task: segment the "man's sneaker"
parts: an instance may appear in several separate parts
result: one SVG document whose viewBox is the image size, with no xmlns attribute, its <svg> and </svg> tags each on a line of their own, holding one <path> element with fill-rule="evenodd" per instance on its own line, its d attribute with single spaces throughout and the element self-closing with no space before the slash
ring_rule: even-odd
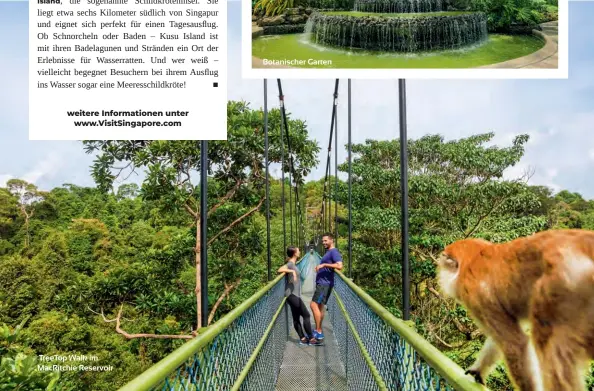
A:
<svg viewBox="0 0 594 391">
<path fill-rule="evenodd" d="M 318 340 L 323 340 L 324 338 L 324 337 L 323 333 L 320 333 L 315 330 L 313 330 L 313 337 Z"/>
</svg>

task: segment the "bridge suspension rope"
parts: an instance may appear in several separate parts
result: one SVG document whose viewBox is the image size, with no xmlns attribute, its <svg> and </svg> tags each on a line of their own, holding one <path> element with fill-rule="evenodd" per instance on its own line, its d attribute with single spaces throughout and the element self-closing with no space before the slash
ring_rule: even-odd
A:
<svg viewBox="0 0 594 391">
<path fill-rule="evenodd" d="M 200 149 L 200 261 L 198 273 L 200 277 L 200 290 L 201 296 L 200 300 L 201 310 L 201 323 L 203 326 L 208 324 L 208 279 L 207 234 L 207 203 L 208 163 L 208 141 L 202 139 Z"/>
<path fill-rule="evenodd" d="M 283 122 L 281 118 L 280 140 L 281 162 L 281 197 L 282 211 L 283 233 L 283 249 L 287 249 L 286 226 L 286 214 L 285 183 L 284 158 L 284 141 Z M 279 96 L 279 102 L 281 113 L 284 111 L 284 98 L 281 96 Z"/>
<path fill-rule="evenodd" d="M 265 156 L 265 186 L 266 208 L 267 244 L 267 277 L 268 281 L 272 281 L 271 266 L 271 248 L 270 225 L 270 195 L 269 172 L 269 149 L 268 126 L 267 87 L 267 79 L 263 79 L 264 87 L 264 124 L 265 146 L 264 150 Z"/>
<path fill-rule="evenodd" d="M 279 103 L 281 117 L 280 126 L 281 177 L 281 197 L 283 228 L 283 249 L 287 248 L 286 200 L 285 193 L 285 172 L 286 168 L 285 155 L 285 139 L 286 141 L 286 149 L 289 160 L 288 164 L 289 186 L 289 237 L 291 245 L 296 244 L 300 249 L 305 237 L 301 206 L 299 195 L 299 185 L 302 181 L 301 175 L 297 175 L 295 167 L 295 152 L 292 148 L 290 132 L 286 113 L 285 98 L 283 93 L 281 80 L 277 79 Z M 271 264 L 270 215 L 270 192 L 269 188 L 270 184 L 269 161 L 268 106 L 268 84 L 267 79 L 264 79 L 264 119 L 266 182 L 266 213 L 267 235 L 267 266 L 268 280 L 272 280 Z M 292 200 L 292 192 L 295 191 L 295 209 L 293 209 Z M 293 225 L 293 213 L 295 213 L 295 227 Z M 293 228 L 295 228 L 295 235 L 293 233 Z"/>
<path fill-rule="evenodd" d="M 331 159 L 332 143 L 337 124 L 337 113 L 338 97 L 339 79 L 336 79 L 334 88 L 332 112 L 330 129 L 325 173 L 322 205 L 320 214 L 323 222 L 322 226 L 323 230 L 322 234 L 331 230 L 332 230 L 331 219 L 331 208 L 330 185 L 328 181 L 331 170 Z M 335 178 L 335 191 L 337 188 L 337 175 Z M 337 164 L 337 160 L 335 160 L 335 165 Z M 338 156 L 335 153 L 335 158 Z M 326 219 L 328 220 L 326 226 Z M 335 220 L 336 218 L 336 212 L 335 214 Z"/>
<path fill-rule="evenodd" d="M 402 272 L 402 295 L 403 317 L 405 321 L 410 320 L 410 274 L 409 251 L 408 242 L 409 238 L 408 209 L 408 168 L 407 145 L 406 99 L 406 85 L 404 79 L 399 79 L 399 114 L 400 136 L 400 172 L 401 176 L 400 180 L 401 190 L 401 250 Z"/>
<path fill-rule="evenodd" d="M 292 206 L 291 188 L 295 191 L 295 210 L 296 214 L 295 223 L 295 238 L 299 247 L 301 238 L 300 231 L 300 214 L 299 189 L 299 182 L 302 178 L 297 178 L 295 170 L 294 157 L 294 152 L 291 147 L 291 142 L 286 115 L 286 110 L 284 97 L 281 80 L 277 78 L 277 82 L 281 107 L 282 123 L 284 126 L 284 130 L 287 140 L 287 147 L 289 158 L 290 171 L 289 172 L 289 183 L 290 187 L 289 202 L 291 212 L 290 217 L 290 232 L 291 242 L 293 242 L 293 222 L 292 215 L 293 211 Z"/>
<path fill-rule="evenodd" d="M 337 92 L 334 96 L 334 105 L 336 108 L 336 113 L 334 117 L 334 133 L 333 137 L 334 141 L 334 147 L 335 157 L 334 162 L 335 174 L 334 193 L 331 189 L 330 184 L 328 189 L 329 205 L 328 211 L 329 221 L 328 231 L 337 230 L 337 211 L 338 201 L 336 192 L 338 184 L 337 172 L 337 168 L 338 164 L 337 157 L 338 147 L 337 149 L 338 131 L 338 96 Z M 334 218 L 332 218 L 332 207 L 331 203 L 333 198 L 334 200 L 334 210 L 335 208 Z M 332 176 L 331 175 L 331 169 L 332 165 L 330 161 L 328 168 L 328 177 Z M 337 243 L 337 239 L 335 236 L 335 243 Z M 331 155 L 331 148 L 329 152 Z M 332 137 L 330 142 L 332 142 Z"/>
<path fill-rule="evenodd" d="M 299 185 L 303 178 L 296 176 L 294 157 L 294 152 L 291 147 L 291 142 L 286 113 L 286 105 L 281 80 L 277 78 L 277 82 L 281 119 L 280 128 L 281 144 L 281 199 L 283 219 L 283 246 L 287 249 L 286 205 L 285 190 L 285 138 L 287 145 L 287 152 L 289 159 L 289 237 L 292 244 L 296 238 L 298 248 L 305 245 L 305 230 L 299 197 Z M 336 243 L 338 239 L 338 120 L 337 116 L 339 79 L 335 79 L 331 121 L 329 134 L 320 218 L 321 222 L 317 227 L 323 229 L 314 239 L 314 243 L 317 247 L 319 239 L 323 233 L 333 231 Z M 404 320 L 410 319 L 410 270 L 408 240 L 408 185 L 406 102 L 406 91 L 405 80 L 399 79 L 400 160 L 401 184 L 401 244 L 403 315 Z M 352 278 L 352 131 L 351 79 L 348 83 L 348 184 L 348 275 Z M 264 103 L 265 141 L 267 218 L 267 249 L 268 279 L 271 280 L 270 230 L 268 148 L 267 80 L 264 80 Z M 332 191 L 330 180 L 332 164 L 332 144 L 334 140 L 334 191 Z M 293 190 L 295 194 L 295 210 L 293 210 L 292 199 Z M 295 213 L 295 238 L 293 234 L 293 213 Z M 332 216 L 332 201 L 334 197 L 334 216 Z"/>
<path fill-rule="evenodd" d="M 348 275 L 352 280 L 352 146 L 351 123 L 351 79 L 348 79 L 348 97 L 347 101 L 348 117 L 348 189 Z"/>
<path fill-rule="evenodd" d="M 287 150 L 289 157 L 289 209 L 291 210 L 290 217 L 290 236 L 292 244 L 294 239 L 293 232 L 293 220 L 292 216 L 295 212 L 295 237 L 298 247 L 301 247 L 301 231 L 303 227 L 301 224 L 301 207 L 299 197 L 299 185 L 302 181 L 301 175 L 297 175 L 295 168 L 295 151 L 292 150 L 291 141 L 286 113 L 286 105 L 282 88 L 282 84 L 280 79 L 277 79 L 277 83 L 281 108 L 282 121 L 281 122 L 281 132 L 284 130 L 287 142 Z M 292 191 L 295 191 L 295 210 L 293 210 L 292 201 Z"/>
</svg>

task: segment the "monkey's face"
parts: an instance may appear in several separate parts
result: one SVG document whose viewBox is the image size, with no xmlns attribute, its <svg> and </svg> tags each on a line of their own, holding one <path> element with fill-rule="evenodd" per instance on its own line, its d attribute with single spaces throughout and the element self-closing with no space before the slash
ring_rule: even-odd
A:
<svg viewBox="0 0 594 391">
<path fill-rule="evenodd" d="M 463 264 L 470 262 L 478 256 L 484 248 L 491 245 L 491 243 L 482 239 L 471 238 L 457 241 L 447 246 L 438 259 L 438 278 L 442 292 L 446 295 L 452 298 L 457 298 L 456 292 L 456 288 L 458 281 L 459 271 Z"/>
<path fill-rule="evenodd" d="M 456 284 L 459 270 L 459 266 L 458 262 L 445 252 L 440 254 L 438 261 L 438 278 L 440 287 L 442 292 L 446 295 L 451 298 L 456 298 Z"/>
</svg>

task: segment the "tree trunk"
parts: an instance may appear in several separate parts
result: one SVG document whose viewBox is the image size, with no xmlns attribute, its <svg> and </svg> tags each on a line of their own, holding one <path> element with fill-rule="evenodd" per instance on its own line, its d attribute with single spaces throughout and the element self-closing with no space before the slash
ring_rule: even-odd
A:
<svg viewBox="0 0 594 391">
<path fill-rule="evenodd" d="M 197 326 L 196 331 L 202 327 L 201 321 L 202 317 L 201 298 L 201 259 L 200 255 L 201 251 L 200 230 L 200 223 L 199 219 L 196 219 L 196 243 L 195 252 L 196 274 L 196 287 L 195 289 L 197 309 Z"/>
<path fill-rule="evenodd" d="M 28 213 L 24 204 L 22 204 L 20 208 L 23 215 L 25 219 L 25 227 L 26 231 L 25 240 L 25 248 L 29 249 L 28 248 L 30 243 L 30 236 L 29 223 L 32 213 L 30 214 Z"/>
<path fill-rule="evenodd" d="M 27 215 L 25 215 L 25 225 L 26 231 L 25 244 L 25 248 L 28 248 L 30 243 L 30 239 L 29 224 L 29 216 Z"/>
</svg>

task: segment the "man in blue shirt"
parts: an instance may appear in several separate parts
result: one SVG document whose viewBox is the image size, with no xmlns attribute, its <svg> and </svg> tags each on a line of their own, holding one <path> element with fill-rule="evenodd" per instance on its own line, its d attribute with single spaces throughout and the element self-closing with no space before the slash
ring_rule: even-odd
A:
<svg viewBox="0 0 594 391">
<path fill-rule="evenodd" d="M 334 238 L 332 234 L 326 233 L 322 239 L 324 248 L 327 250 L 325 254 L 322 258 L 319 265 L 317 265 L 315 269 L 317 273 L 316 280 L 316 288 L 310 305 L 314 318 L 316 327 L 313 331 L 313 337 L 319 340 L 324 340 L 322 328 L 322 323 L 324 316 L 324 306 L 326 305 L 334 285 L 334 278 L 335 270 L 341 270 L 343 266 L 341 254 L 334 246 Z"/>
</svg>

